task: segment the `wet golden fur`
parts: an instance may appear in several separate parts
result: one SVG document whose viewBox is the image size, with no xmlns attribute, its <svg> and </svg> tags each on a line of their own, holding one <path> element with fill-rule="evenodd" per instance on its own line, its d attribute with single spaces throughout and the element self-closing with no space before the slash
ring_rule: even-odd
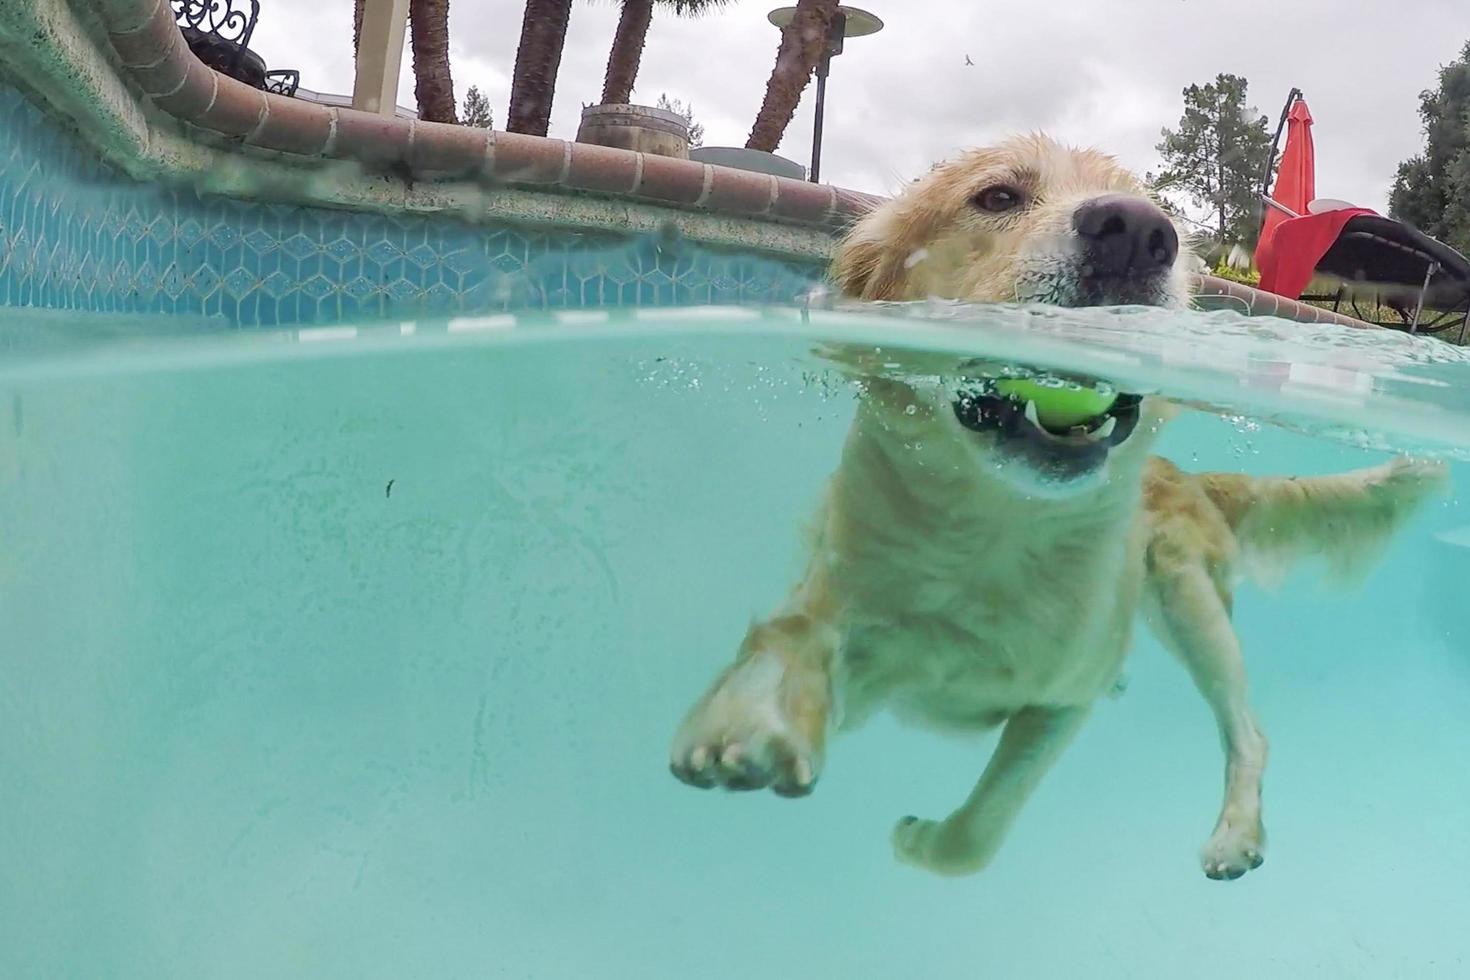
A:
<svg viewBox="0 0 1470 980">
<path fill-rule="evenodd" d="M 881 709 L 938 729 L 973 732 L 1003 725 L 997 747 L 969 798 L 942 820 L 902 819 L 893 830 L 894 852 L 904 861 L 947 875 L 978 871 L 991 860 L 1028 795 L 1085 719 L 1092 704 L 1116 684 L 1138 613 L 1188 668 L 1216 717 L 1226 756 L 1225 800 L 1201 860 L 1210 877 L 1234 878 L 1260 863 L 1265 849 L 1259 797 L 1267 743 L 1248 704 L 1239 645 L 1229 617 L 1236 582 L 1317 555 L 1339 570 L 1362 568 L 1445 477 L 1438 466 L 1402 460 L 1354 473 L 1310 479 L 1267 479 L 1229 474 L 1190 475 L 1148 452 L 1173 408 L 1146 398 L 1135 434 L 1111 450 L 1103 476 L 1059 491 L 1035 483 L 1022 465 L 998 465 L 995 444 L 960 425 L 943 395 L 866 370 L 863 351 L 836 351 L 833 356 L 859 378 L 863 397 L 812 532 L 809 568 L 780 609 L 751 628 L 733 662 L 689 711 L 671 747 L 674 772 L 690 784 L 805 795 L 818 779 L 829 736 Z M 836 251 L 832 277 L 850 297 L 896 301 L 933 295 L 976 301 L 1028 300 L 1081 305 L 1069 216 L 1080 203 L 1104 194 L 1144 194 L 1136 179 L 1106 156 L 1030 137 L 972 153 L 939 168 L 861 221 Z M 1030 206 L 1012 215 L 983 214 L 971 205 L 977 192 L 998 181 L 1023 188 Z M 1150 297 L 1157 305 L 1182 307 L 1188 300 L 1183 256 Z"/>
</svg>

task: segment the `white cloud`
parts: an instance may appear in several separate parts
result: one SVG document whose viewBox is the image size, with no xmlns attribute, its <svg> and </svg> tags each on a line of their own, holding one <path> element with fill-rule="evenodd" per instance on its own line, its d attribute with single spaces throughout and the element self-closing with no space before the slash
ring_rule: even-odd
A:
<svg viewBox="0 0 1470 980">
<path fill-rule="evenodd" d="M 1043 129 L 1069 141 L 1097 145 L 1142 171 L 1156 166 L 1159 129 L 1178 121 L 1181 88 L 1227 70 L 1250 79 L 1252 100 L 1273 123 L 1289 88 L 1302 86 L 1315 116 L 1319 193 L 1383 209 L 1397 163 L 1419 148 L 1418 92 L 1435 84 L 1437 66 L 1453 58 L 1470 34 L 1470 8 L 1460 0 L 1300 0 L 1034 0 L 1025 4 L 952 0 L 859 0 L 887 22 L 882 34 L 849 41 L 830 78 L 823 179 L 864 190 L 889 191 L 954 151 L 1015 130 Z M 743 145 L 765 89 L 779 34 L 764 18 L 772 2 L 741 1 L 696 21 L 657 11 L 644 56 L 637 97 L 652 103 L 661 91 L 692 103 L 711 144 Z M 351 89 L 351 0 L 289 5 L 266 0 L 254 45 L 274 67 L 300 67 L 306 87 L 337 92 Z M 509 0 L 454 0 L 451 9 L 452 60 L 458 96 L 472 83 L 484 90 L 503 124 L 523 5 Z M 574 137 L 582 104 L 597 101 L 618 9 L 614 0 L 578 1 L 573 8 L 552 121 L 552 136 Z M 789 128 L 781 152 L 805 164 L 809 158 L 814 84 Z M 400 103 L 413 104 L 411 71 L 405 55 Z"/>
</svg>

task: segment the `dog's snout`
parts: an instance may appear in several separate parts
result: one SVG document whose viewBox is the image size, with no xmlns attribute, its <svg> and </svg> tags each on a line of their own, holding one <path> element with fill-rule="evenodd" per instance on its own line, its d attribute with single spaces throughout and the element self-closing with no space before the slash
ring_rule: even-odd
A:
<svg viewBox="0 0 1470 980">
<path fill-rule="evenodd" d="M 1073 213 L 1073 228 L 1084 244 L 1087 260 L 1093 267 L 1093 274 L 1103 276 L 1144 275 L 1161 272 L 1172 266 L 1178 254 L 1178 236 L 1170 219 L 1160 208 L 1146 199 L 1129 195 L 1118 194 L 1099 197 L 1081 204 Z"/>
</svg>

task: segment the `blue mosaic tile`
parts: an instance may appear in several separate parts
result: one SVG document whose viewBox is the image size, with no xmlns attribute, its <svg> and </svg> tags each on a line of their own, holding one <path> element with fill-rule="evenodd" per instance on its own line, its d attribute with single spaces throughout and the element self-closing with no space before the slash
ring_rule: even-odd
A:
<svg viewBox="0 0 1470 980">
<path fill-rule="evenodd" d="M 115 172 L 13 89 L 0 83 L 0 303 L 81 311 L 205 316 L 239 328 L 325 322 L 362 317 L 478 314 L 548 309 L 684 303 L 785 303 L 797 298 L 821 276 L 818 265 L 687 246 L 651 237 L 631 238 L 548 227 L 467 223 L 447 216 L 379 215 L 201 197 L 187 189 L 139 183 Z"/>
</svg>

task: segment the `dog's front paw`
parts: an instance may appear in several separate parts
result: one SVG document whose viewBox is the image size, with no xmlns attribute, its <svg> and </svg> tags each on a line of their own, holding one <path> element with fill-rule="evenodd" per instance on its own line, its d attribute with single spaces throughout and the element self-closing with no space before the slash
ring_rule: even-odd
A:
<svg viewBox="0 0 1470 980">
<path fill-rule="evenodd" d="M 993 856 L 995 848 L 990 836 L 954 819 L 935 821 L 909 816 L 899 821 L 892 833 L 892 843 L 896 857 L 903 862 L 941 875 L 956 876 L 972 874 L 983 870 Z"/>
<path fill-rule="evenodd" d="M 1259 820 L 1242 820 L 1238 822 L 1223 819 L 1201 852 L 1201 862 L 1206 876 L 1215 880 L 1234 880 L 1259 867 L 1264 863 L 1265 830 Z"/>
<path fill-rule="evenodd" d="M 688 715 L 675 737 L 671 752 L 671 771 L 682 782 L 700 788 L 721 787 L 732 790 L 756 790 L 768 787 L 781 796 L 798 797 L 812 792 L 821 766 L 820 748 L 826 719 L 828 692 L 819 679 L 793 676 L 777 656 L 761 653 L 731 669 Z"/>
</svg>

